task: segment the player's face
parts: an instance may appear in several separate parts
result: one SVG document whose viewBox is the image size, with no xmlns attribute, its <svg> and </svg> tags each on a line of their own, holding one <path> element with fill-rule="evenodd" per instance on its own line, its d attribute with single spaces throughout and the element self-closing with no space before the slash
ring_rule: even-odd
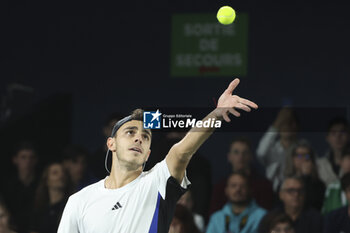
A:
<svg viewBox="0 0 350 233">
<path fill-rule="evenodd" d="M 132 168 L 132 169 L 136 169 L 143 165 L 147 160 L 150 153 L 151 138 L 151 134 L 150 130 L 144 129 L 143 126 L 143 121 L 133 120 L 128 122 L 121 126 L 117 132 L 115 139 L 115 145 L 116 155 L 119 161 Z"/>
<path fill-rule="evenodd" d="M 232 202 L 237 204 L 240 203 L 244 203 L 247 201 L 249 193 L 249 188 L 245 179 L 239 175 L 234 175 L 230 176 L 227 182 L 226 189 L 226 194 L 228 198 L 228 200 Z"/>
</svg>

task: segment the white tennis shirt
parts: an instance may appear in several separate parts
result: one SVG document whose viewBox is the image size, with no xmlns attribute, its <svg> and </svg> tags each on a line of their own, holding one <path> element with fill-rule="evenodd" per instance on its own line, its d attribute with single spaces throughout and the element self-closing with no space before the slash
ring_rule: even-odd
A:
<svg viewBox="0 0 350 233">
<path fill-rule="evenodd" d="M 93 184 L 70 196 L 64 210 L 59 227 L 58 233 L 148 233 L 167 232 L 172 219 L 175 207 L 177 201 L 185 191 L 190 183 L 186 176 L 184 178 L 180 186 L 176 180 L 171 176 L 165 160 L 165 159 L 146 172 L 142 172 L 140 176 L 130 183 L 118 189 L 106 189 L 104 185 L 105 179 Z"/>
</svg>

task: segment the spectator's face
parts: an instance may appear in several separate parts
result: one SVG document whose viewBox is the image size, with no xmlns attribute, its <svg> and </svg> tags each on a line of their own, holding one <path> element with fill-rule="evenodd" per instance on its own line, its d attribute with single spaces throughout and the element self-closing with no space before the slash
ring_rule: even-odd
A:
<svg viewBox="0 0 350 233">
<path fill-rule="evenodd" d="M 63 166 L 60 164 L 53 164 L 49 167 L 48 171 L 48 175 L 47 184 L 49 188 L 60 189 L 64 188 L 66 183 L 66 177 L 65 175 Z"/>
<path fill-rule="evenodd" d="M 349 140 L 349 134 L 346 129 L 346 127 L 342 124 L 335 124 L 337 125 L 333 125 L 330 129 L 327 136 L 327 141 L 329 144 L 332 150 L 340 150 L 344 149 L 345 146 Z"/>
<path fill-rule="evenodd" d="M 229 201 L 235 204 L 245 203 L 248 199 L 249 195 L 249 187 L 248 187 L 246 179 L 239 175 L 231 175 L 228 180 L 225 191 Z"/>
<path fill-rule="evenodd" d="M 294 233 L 294 231 L 292 227 L 289 223 L 279 223 L 272 229 L 271 233 Z"/>
<path fill-rule="evenodd" d="M 239 171 L 244 170 L 249 168 L 251 159 L 251 153 L 249 148 L 247 144 L 246 143 L 237 141 L 238 142 L 233 143 L 228 154 L 228 160 L 232 166 L 234 170 L 235 171 Z"/>
<path fill-rule="evenodd" d="M 282 186 L 281 190 L 279 194 L 281 201 L 283 202 L 285 207 L 294 208 L 300 208 L 303 206 L 304 202 L 304 190 L 302 185 L 298 180 L 292 179 L 287 179 Z"/>
<path fill-rule="evenodd" d="M 86 170 L 86 160 L 83 154 L 82 156 L 77 156 L 75 160 L 68 159 L 70 160 L 65 161 L 65 167 L 69 172 L 70 175 L 72 179 L 76 181 L 80 181 L 83 177 Z"/>
<path fill-rule="evenodd" d="M 16 168 L 20 171 L 30 172 L 34 172 L 36 164 L 37 164 L 37 159 L 36 155 L 34 151 L 29 149 L 23 149 L 25 150 L 20 150 L 15 157 L 14 156 L 13 163 L 18 167 Z"/>
<path fill-rule="evenodd" d="M 184 206 L 190 210 L 191 211 L 192 211 L 193 205 L 193 203 L 191 193 L 192 192 L 188 191 L 186 193 L 182 195 L 178 202 L 178 204 L 180 204 Z"/>
<path fill-rule="evenodd" d="M 118 162 L 129 169 L 134 170 L 139 169 L 147 160 L 150 153 L 151 137 L 149 130 L 143 129 L 143 125 L 142 121 L 134 120 L 128 122 L 123 125 L 118 129 L 116 137 L 108 139 L 108 143 L 109 149 L 113 152 L 115 152 Z"/>
<path fill-rule="evenodd" d="M 293 156 L 293 163 L 296 171 L 300 173 L 298 174 L 305 174 L 303 175 L 309 174 L 311 173 L 313 165 L 311 158 L 310 152 L 308 148 L 306 147 L 298 147 L 297 149 L 296 147 L 295 153 Z"/>
<path fill-rule="evenodd" d="M 343 157 L 340 164 L 341 170 L 342 170 L 344 174 L 350 172 L 350 155 L 347 155 Z"/>
<path fill-rule="evenodd" d="M 9 226 L 8 225 L 9 217 L 8 213 L 5 208 L 4 209 L 1 205 L 0 207 L 0 232 L 7 232 Z"/>
</svg>

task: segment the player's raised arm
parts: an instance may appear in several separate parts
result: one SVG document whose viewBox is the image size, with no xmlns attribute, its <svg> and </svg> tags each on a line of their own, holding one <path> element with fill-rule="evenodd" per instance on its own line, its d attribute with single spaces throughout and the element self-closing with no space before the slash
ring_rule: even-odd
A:
<svg viewBox="0 0 350 233">
<path fill-rule="evenodd" d="M 180 182 L 181 182 L 184 176 L 185 170 L 192 156 L 198 149 L 202 144 L 213 132 L 215 128 L 206 128 L 192 128 L 181 141 L 172 146 L 168 153 L 166 157 L 166 161 L 171 174 L 175 178 Z M 223 92 L 218 101 L 217 107 L 204 118 L 203 121 L 209 118 L 213 118 L 216 120 L 220 120 L 224 119 L 226 122 L 230 122 L 229 114 L 232 114 L 238 117 L 241 115 L 236 109 L 241 109 L 245 111 L 250 112 L 252 108 L 258 108 L 257 104 L 249 100 L 240 97 L 236 95 L 232 95 L 232 93 L 239 83 L 239 79 L 235 78 L 229 85 L 227 89 Z"/>
</svg>

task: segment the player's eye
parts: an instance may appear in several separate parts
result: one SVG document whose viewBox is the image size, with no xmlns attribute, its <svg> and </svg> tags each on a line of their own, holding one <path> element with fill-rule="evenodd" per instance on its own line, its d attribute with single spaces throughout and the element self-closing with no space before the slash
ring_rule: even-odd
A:
<svg viewBox="0 0 350 233">
<path fill-rule="evenodd" d="M 129 130 L 125 133 L 127 133 L 127 135 L 131 135 L 134 134 L 134 130 Z"/>
<path fill-rule="evenodd" d="M 146 134 L 144 134 L 143 137 L 145 140 L 149 140 L 149 136 Z"/>
</svg>

